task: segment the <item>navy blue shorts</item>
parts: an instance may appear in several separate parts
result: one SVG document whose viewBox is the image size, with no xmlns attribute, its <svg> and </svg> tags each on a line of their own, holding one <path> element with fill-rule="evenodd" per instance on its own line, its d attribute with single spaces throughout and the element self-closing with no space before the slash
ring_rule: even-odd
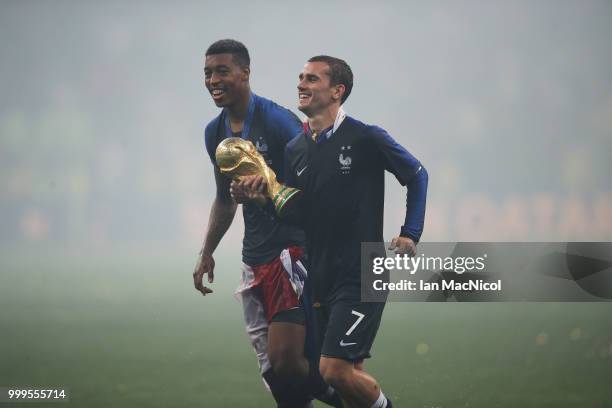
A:
<svg viewBox="0 0 612 408">
<path fill-rule="evenodd" d="M 315 309 L 316 318 L 322 357 L 331 357 L 356 362 L 370 357 L 370 351 L 379 328 L 385 303 L 361 302 L 359 299 L 355 300 L 345 299 L 336 301 L 328 305 L 322 305 Z"/>
</svg>

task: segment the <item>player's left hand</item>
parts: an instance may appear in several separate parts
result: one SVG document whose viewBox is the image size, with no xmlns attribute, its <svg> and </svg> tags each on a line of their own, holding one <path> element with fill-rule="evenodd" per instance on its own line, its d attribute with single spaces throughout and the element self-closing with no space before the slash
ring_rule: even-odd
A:
<svg viewBox="0 0 612 408">
<path fill-rule="evenodd" d="M 395 250 L 396 254 L 402 255 L 406 254 L 413 257 L 416 253 L 416 245 L 412 239 L 405 237 L 399 236 L 394 238 L 393 239 L 388 249 L 391 250 Z"/>
<path fill-rule="evenodd" d="M 201 251 L 198 257 L 197 263 L 193 273 L 194 285 L 195 289 L 201 292 L 205 297 L 205 295 L 213 292 L 213 290 L 203 285 L 203 275 L 208 273 L 208 282 L 213 284 L 214 278 L 214 271 L 215 263 L 214 259 L 211 254 L 206 253 L 203 251 Z"/>
<path fill-rule="evenodd" d="M 243 203 L 250 200 L 254 200 L 265 203 L 265 197 L 264 193 L 267 188 L 267 184 L 264 178 L 258 175 L 254 175 L 241 177 L 239 181 L 233 180 L 230 185 L 230 194 L 237 203 Z"/>
</svg>

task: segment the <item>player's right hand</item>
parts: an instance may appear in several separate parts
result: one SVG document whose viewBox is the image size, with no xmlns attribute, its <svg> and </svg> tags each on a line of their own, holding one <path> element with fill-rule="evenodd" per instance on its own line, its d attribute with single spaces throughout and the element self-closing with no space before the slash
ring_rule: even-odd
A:
<svg viewBox="0 0 612 408">
<path fill-rule="evenodd" d="M 233 179 L 229 188 L 230 195 L 234 200 L 237 204 L 243 204 L 251 200 L 247 191 L 241 187 L 239 182 Z"/>
<path fill-rule="evenodd" d="M 214 278 L 214 269 L 215 263 L 214 259 L 211 254 L 201 252 L 198 258 L 195 269 L 193 273 L 194 285 L 195 289 L 199 291 L 204 295 L 208 294 L 213 292 L 213 290 L 203 285 L 203 275 L 208 273 L 208 282 L 213 284 Z"/>
</svg>

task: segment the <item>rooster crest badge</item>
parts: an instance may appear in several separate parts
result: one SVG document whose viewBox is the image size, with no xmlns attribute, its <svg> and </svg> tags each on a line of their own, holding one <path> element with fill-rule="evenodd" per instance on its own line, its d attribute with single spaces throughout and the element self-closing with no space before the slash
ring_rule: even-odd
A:
<svg viewBox="0 0 612 408">
<path fill-rule="evenodd" d="M 341 152 L 339 155 L 339 162 L 341 165 L 341 173 L 344 174 L 350 174 L 351 168 L 352 159 L 348 154 L 350 153 L 351 147 L 350 145 L 346 146 L 341 146 Z"/>
</svg>

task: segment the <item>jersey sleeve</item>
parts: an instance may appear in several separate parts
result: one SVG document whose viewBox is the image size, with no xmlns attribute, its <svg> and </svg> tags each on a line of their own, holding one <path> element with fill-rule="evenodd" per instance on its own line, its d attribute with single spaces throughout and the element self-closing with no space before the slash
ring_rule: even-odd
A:
<svg viewBox="0 0 612 408">
<path fill-rule="evenodd" d="M 381 155 L 384 163 L 385 169 L 393 174 L 403 186 L 407 185 L 412 178 L 420 171 L 421 163 L 409 152 L 405 148 L 399 144 L 383 129 L 376 126 L 371 126 L 371 135 L 376 149 Z"/>
<path fill-rule="evenodd" d="M 404 223 L 400 230 L 400 236 L 411 238 L 415 242 L 419 241 L 423 231 L 426 203 L 426 199 L 428 183 L 428 174 L 425 167 L 421 166 L 419 172 L 410 181 L 407 185 L 408 188 L 406 202 L 406 214 Z"/>
<path fill-rule="evenodd" d="M 395 175 L 399 182 L 408 188 L 406 203 L 406 214 L 404 223 L 401 227 L 400 232 L 400 236 L 407 237 L 418 243 L 423 232 L 428 182 L 428 174 L 424 166 L 410 153 L 403 147 L 396 142 L 385 130 L 372 126 L 374 143 L 381 155 L 386 169 Z"/>
<path fill-rule="evenodd" d="M 216 134 L 217 125 L 218 121 L 214 120 L 207 125 L 205 129 L 204 134 L 205 147 L 211 161 L 216 166 L 215 152 L 217 147 Z"/>
<path fill-rule="evenodd" d="M 280 107 L 277 108 L 274 119 L 277 135 L 284 145 L 302 133 L 303 127 L 302 123 L 294 113 L 287 109 Z"/>
</svg>

